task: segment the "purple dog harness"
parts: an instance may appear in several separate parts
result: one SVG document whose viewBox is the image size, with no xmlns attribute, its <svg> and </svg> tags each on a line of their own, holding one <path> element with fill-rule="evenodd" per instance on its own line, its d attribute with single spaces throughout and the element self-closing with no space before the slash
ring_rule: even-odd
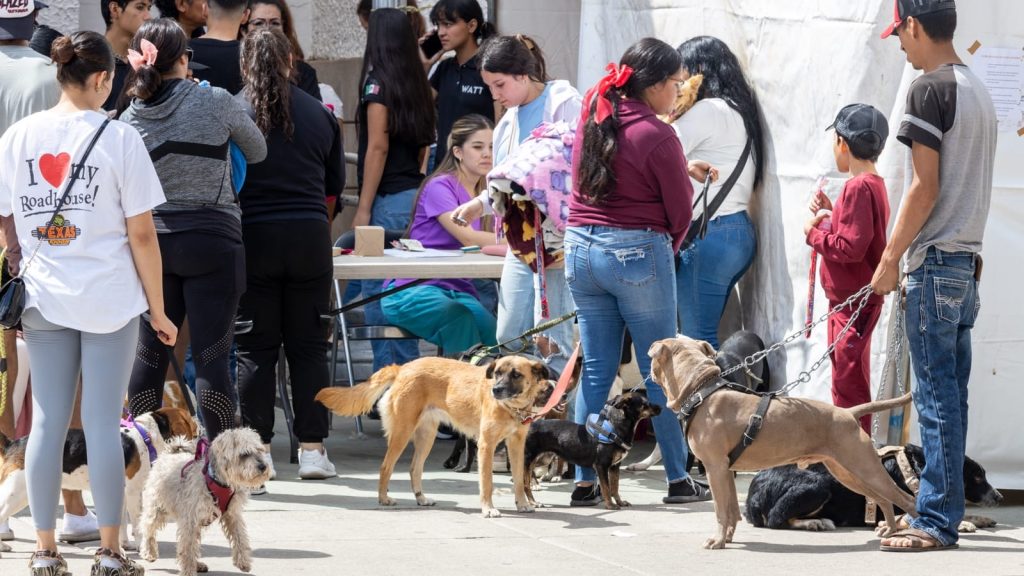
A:
<svg viewBox="0 0 1024 576">
<path fill-rule="evenodd" d="M 157 452 L 153 444 L 151 436 L 146 429 L 135 421 L 130 414 L 126 418 L 122 418 L 120 424 L 121 428 L 127 430 L 133 428 L 137 430 L 147 448 L 149 457 L 150 465 L 157 459 Z"/>
</svg>

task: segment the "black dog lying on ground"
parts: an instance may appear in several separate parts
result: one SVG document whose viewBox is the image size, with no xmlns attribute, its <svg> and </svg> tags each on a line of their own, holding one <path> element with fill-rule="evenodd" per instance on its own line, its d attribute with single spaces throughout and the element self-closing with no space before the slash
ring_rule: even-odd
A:
<svg viewBox="0 0 1024 576">
<path fill-rule="evenodd" d="M 874 524 L 866 519 L 864 496 L 854 493 L 841 484 L 819 463 L 802 470 L 795 465 L 780 466 L 759 472 L 751 482 L 746 503 L 746 519 L 755 526 L 776 529 L 801 529 L 814 531 L 833 530 L 837 527 L 867 526 Z M 882 457 L 883 466 L 899 487 L 910 494 L 916 495 L 918 482 L 924 463 L 923 451 L 918 445 L 906 444 L 901 457 L 899 447 L 887 449 Z M 964 492 L 967 501 L 986 507 L 997 506 L 1003 497 L 987 480 L 984 468 L 968 456 L 964 463 Z M 959 528 L 961 532 L 973 532 L 979 527 L 987 527 L 996 524 L 993 520 L 982 517 L 965 517 Z M 905 512 L 896 508 L 897 514 Z"/>
<path fill-rule="evenodd" d="M 615 509 L 631 505 L 619 496 L 619 466 L 631 447 L 637 424 L 644 418 L 659 415 L 661 407 L 650 404 L 644 395 L 634 392 L 617 396 L 605 404 L 600 415 L 593 416 L 586 426 L 563 420 L 539 420 L 532 423 L 526 440 L 524 460 L 527 472 L 526 495 L 529 501 L 535 504 L 529 479 L 534 463 L 542 454 L 552 453 L 574 465 L 593 467 L 597 474 L 603 500 L 607 509 Z"/>
</svg>

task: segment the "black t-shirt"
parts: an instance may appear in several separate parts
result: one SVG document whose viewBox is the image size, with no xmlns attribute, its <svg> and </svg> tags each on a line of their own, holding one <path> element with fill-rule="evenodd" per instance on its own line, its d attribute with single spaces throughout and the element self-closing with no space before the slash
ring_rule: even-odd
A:
<svg viewBox="0 0 1024 576">
<path fill-rule="evenodd" d="M 195 38 L 190 41 L 190 46 L 193 51 L 193 60 L 208 67 L 209 69 L 194 71 L 193 75 L 196 79 L 208 81 L 212 86 L 223 88 L 232 94 L 236 94 L 242 90 L 243 84 L 240 68 L 240 44 L 237 40 L 225 41 L 208 38 Z"/>
<path fill-rule="evenodd" d="M 322 96 L 320 92 L 317 75 L 315 69 L 310 65 L 304 61 L 300 60 L 296 60 L 294 64 L 296 71 L 296 84 L 306 93 L 322 101 Z"/>
<path fill-rule="evenodd" d="M 115 58 L 115 62 L 114 73 L 112 81 L 112 89 L 110 94 L 102 106 L 102 109 L 106 111 L 112 111 L 117 109 L 117 105 L 125 88 L 125 84 L 130 73 L 130 66 L 119 58 Z M 129 98 L 125 94 L 125 104 L 129 103 Z"/>
<path fill-rule="evenodd" d="M 494 105 L 492 96 L 479 71 L 477 57 L 475 56 L 460 66 L 455 57 L 441 60 L 430 80 L 431 85 L 437 92 L 438 128 L 437 149 L 441 151 L 447 150 L 447 138 L 455 121 L 465 115 L 475 113 L 494 121 Z M 435 163 L 440 164 L 444 157 L 438 157 Z"/>
<path fill-rule="evenodd" d="M 389 132 L 389 147 L 380 183 L 376 191 L 377 195 L 387 195 L 418 188 L 424 176 L 420 170 L 419 153 L 424 144 L 411 142 Z M 365 158 L 368 147 L 367 107 L 371 103 L 385 104 L 384 95 L 385 87 L 370 73 L 364 83 L 358 111 L 358 154 L 357 175 L 361 192 L 363 179 Z"/>
<path fill-rule="evenodd" d="M 260 222 L 302 219 L 328 221 L 326 199 L 338 197 L 345 184 L 345 169 L 340 128 L 333 114 L 320 102 L 292 84 L 290 109 L 294 128 L 293 138 L 289 141 L 281 129 L 275 127 L 267 137 L 267 156 L 264 161 L 248 165 L 245 185 L 239 196 L 244 224 Z M 238 97 L 252 117 L 252 109 L 244 95 Z"/>
</svg>

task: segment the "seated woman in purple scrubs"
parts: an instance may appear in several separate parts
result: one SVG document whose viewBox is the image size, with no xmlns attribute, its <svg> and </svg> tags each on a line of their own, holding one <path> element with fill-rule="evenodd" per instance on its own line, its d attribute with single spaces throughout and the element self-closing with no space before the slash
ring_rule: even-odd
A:
<svg viewBox="0 0 1024 576">
<path fill-rule="evenodd" d="M 456 249 L 466 246 L 483 246 L 497 243 L 493 232 L 481 231 L 479 220 L 463 227 L 452 221 L 451 214 L 454 209 L 473 198 L 485 187 L 487 174 L 492 166 L 492 122 L 483 116 L 472 114 L 461 118 L 454 123 L 447 142 L 447 153 L 437 155 L 445 158 L 432 175 L 425 180 L 416 197 L 408 237 L 420 241 L 425 248 Z M 496 344 L 496 318 L 479 303 L 473 282 L 464 278 L 431 280 L 383 299 L 382 308 L 386 320 L 440 347 L 446 355 L 454 356 L 481 343 L 488 345 Z M 409 279 L 385 280 L 385 289 L 409 283 Z"/>
</svg>

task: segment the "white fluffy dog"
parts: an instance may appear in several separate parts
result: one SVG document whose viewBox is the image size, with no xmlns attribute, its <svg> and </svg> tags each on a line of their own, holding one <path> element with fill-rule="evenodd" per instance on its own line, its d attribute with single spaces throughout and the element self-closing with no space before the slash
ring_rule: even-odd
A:
<svg viewBox="0 0 1024 576">
<path fill-rule="evenodd" d="M 145 486 L 142 511 L 140 556 L 151 563 L 159 556 L 155 533 L 169 521 L 177 521 L 177 560 L 181 576 L 194 576 L 205 565 L 200 564 L 202 530 L 218 519 L 231 547 L 233 565 L 244 572 L 250 572 L 252 563 L 251 548 L 243 514 L 249 491 L 269 481 L 269 470 L 262 457 L 263 446 L 256 432 L 248 428 L 224 430 L 206 449 L 203 441 L 193 454 L 186 451 L 191 447 L 183 442 L 178 452 L 173 445 L 170 452 L 157 460 Z"/>
</svg>

